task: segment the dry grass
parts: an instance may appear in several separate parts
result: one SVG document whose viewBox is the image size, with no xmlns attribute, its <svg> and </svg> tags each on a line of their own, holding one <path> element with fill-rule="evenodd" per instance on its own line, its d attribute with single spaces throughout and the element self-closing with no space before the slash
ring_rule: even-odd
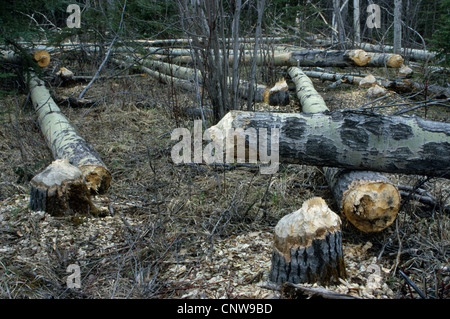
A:
<svg viewBox="0 0 450 319">
<path fill-rule="evenodd" d="M 175 98 L 164 85 L 145 77 L 96 82 L 85 97 L 99 101 L 89 109 L 61 107 L 69 120 L 94 147 L 111 170 L 113 181 L 107 193 L 94 199 L 106 213 L 104 217 L 57 218 L 28 210 L 29 178 L 44 169 L 52 159 L 29 108 L 24 108 L 26 96 L 20 95 L 2 100 L 2 107 L 11 111 L 2 117 L 0 152 L 1 162 L 0 209 L 0 298 L 220 298 L 271 298 L 279 295 L 258 285 L 269 269 L 271 253 L 271 234 L 280 217 L 299 208 L 305 199 L 320 195 L 337 211 L 324 177 L 317 167 L 298 165 L 282 165 L 278 173 L 270 176 L 260 174 L 258 167 L 214 167 L 203 165 L 174 165 L 170 158 L 171 146 L 170 134 L 175 127 L 193 128 L 192 120 L 173 117 L 172 106 L 191 106 L 193 101 L 188 94 L 178 91 Z M 442 269 L 447 266 L 450 245 L 449 216 L 440 210 L 411 200 L 405 201 L 395 225 L 384 231 L 370 236 L 360 233 L 344 222 L 344 245 L 351 276 L 346 282 L 329 288 L 370 298 L 418 298 L 395 270 L 402 269 L 429 297 L 448 298 L 449 274 Z M 327 102 L 335 109 L 364 104 L 364 97 L 359 89 L 344 87 L 337 91 L 323 92 Z M 446 180 L 433 179 L 421 185 L 437 198 L 448 202 L 449 184 Z M 368 265 L 375 262 L 382 267 L 383 277 L 378 289 L 367 292 Z M 81 267 L 82 289 L 67 289 L 67 265 L 75 263 Z M 389 175 L 395 183 L 413 186 L 422 179 L 416 176 Z M 82 91 L 82 86 L 55 89 L 57 95 L 75 95 Z"/>
</svg>

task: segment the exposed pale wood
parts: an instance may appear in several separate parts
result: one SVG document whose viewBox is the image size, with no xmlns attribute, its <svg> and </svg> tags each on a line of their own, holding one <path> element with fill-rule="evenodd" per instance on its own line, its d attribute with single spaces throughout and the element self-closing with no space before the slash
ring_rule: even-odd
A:
<svg viewBox="0 0 450 319">
<path fill-rule="evenodd" d="M 38 50 L 40 51 L 35 51 L 33 55 L 33 59 L 37 62 L 40 67 L 45 67 L 49 65 L 50 61 L 50 57 L 49 53 L 44 50 Z"/>
<path fill-rule="evenodd" d="M 390 180 L 381 174 L 375 172 L 365 171 L 351 171 L 340 169 L 329 169 L 324 169 L 326 177 L 331 189 L 336 202 L 339 205 L 341 214 L 354 226 L 360 230 L 367 233 L 372 233 L 381 231 L 388 227 L 394 222 L 400 207 L 400 193 Z"/>
</svg>

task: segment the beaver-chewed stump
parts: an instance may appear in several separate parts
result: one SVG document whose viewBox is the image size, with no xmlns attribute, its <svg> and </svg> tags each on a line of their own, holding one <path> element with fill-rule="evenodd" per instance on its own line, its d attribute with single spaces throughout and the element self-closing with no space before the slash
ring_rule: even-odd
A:
<svg viewBox="0 0 450 319">
<path fill-rule="evenodd" d="M 72 165 L 65 159 L 61 159 L 53 162 L 43 171 L 34 177 L 30 182 L 31 186 L 30 209 L 34 211 L 44 211 L 54 216 L 79 215 L 86 215 L 90 213 L 97 213 L 97 209 L 90 199 L 90 193 L 80 169 Z"/>
<path fill-rule="evenodd" d="M 342 278 L 346 278 L 346 273 L 342 248 L 341 225 L 340 217 L 329 209 L 323 198 L 315 197 L 306 201 L 299 210 L 285 216 L 279 221 L 275 228 L 274 246 L 269 280 L 281 284 L 286 282 L 295 283 L 318 283 L 326 286 Z"/>
</svg>

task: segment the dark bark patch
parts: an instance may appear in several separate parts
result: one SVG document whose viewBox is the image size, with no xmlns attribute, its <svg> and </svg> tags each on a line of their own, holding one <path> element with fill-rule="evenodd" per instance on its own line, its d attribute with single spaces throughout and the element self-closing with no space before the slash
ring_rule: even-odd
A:
<svg viewBox="0 0 450 319">
<path fill-rule="evenodd" d="M 369 136 L 367 132 L 363 129 L 359 127 L 358 122 L 350 119 L 344 119 L 344 122 L 342 126 L 342 131 L 340 132 L 340 136 L 343 144 L 353 149 L 366 149 L 368 145 L 369 140 Z"/>
<path fill-rule="evenodd" d="M 315 135 L 317 136 L 311 136 L 308 140 L 306 144 L 306 154 L 309 154 L 311 156 L 319 158 L 317 159 L 323 158 L 327 158 L 333 161 L 337 161 L 337 159 L 339 152 L 333 141 L 330 139 L 325 138 L 322 136 Z"/>
<path fill-rule="evenodd" d="M 306 129 L 306 127 L 307 123 L 305 119 L 299 118 L 288 118 L 284 126 L 282 127 L 281 136 L 293 139 L 297 139 L 297 140 L 303 136 Z"/>
<path fill-rule="evenodd" d="M 389 125 L 389 129 L 391 133 L 392 138 L 395 140 L 402 140 L 411 138 L 413 136 L 413 132 L 411 127 L 405 124 L 401 123 L 399 123 L 395 124 Z"/>
</svg>

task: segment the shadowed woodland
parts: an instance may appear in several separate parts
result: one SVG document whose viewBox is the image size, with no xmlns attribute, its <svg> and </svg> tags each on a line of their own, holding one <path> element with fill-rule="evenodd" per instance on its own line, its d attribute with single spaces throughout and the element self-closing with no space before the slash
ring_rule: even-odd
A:
<svg viewBox="0 0 450 319">
<path fill-rule="evenodd" d="M 449 238 L 450 186 L 449 60 L 450 24 L 450 0 L 261 0 L 161 1 L 149 0 L 39 1 L 2 1 L 0 28 L 0 298 L 69 299 L 147 298 L 152 299 L 295 299 L 318 298 L 364 299 L 448 299 L 450 290 Z M 276 154 L 276 170 L 264 173 L 269 153 L 274 164 Z M 174 134 L 182 128 L 189 133 L 189 145 L 185 136 Z M 80 269 L 76 282 L 72 268 Z M 225 141 L 239 142 L 229 148 Z M 226 132 L 237 133 L 227 140 Z M 202 138 L 195 140 L 196 128 Z"/>
</svg>

